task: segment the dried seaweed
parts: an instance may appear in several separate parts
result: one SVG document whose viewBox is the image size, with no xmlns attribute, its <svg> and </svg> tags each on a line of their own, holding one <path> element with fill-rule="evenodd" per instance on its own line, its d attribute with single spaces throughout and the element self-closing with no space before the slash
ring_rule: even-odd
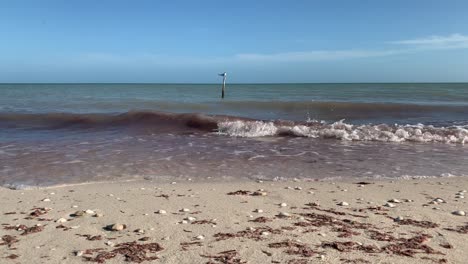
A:
<svg viewBox="0 0 468 264">
<path fill-rule="evenodd" d="M 214 235 L 217 241 L 225 240 L 233 238 L 246 238 L 256 240 L 256 241 L 263 240 L 263 236 L 264 232 L 267 232 L 273 234 L 278 234 L 282 233 L 282 229 L 274 229 L 270 227 L 258 227 L 256 228 L 243 230 L 236 233 L 218 233 Z"/>
<path fill-rule="evenodd" d="M 458 226 L 455 228 L 445 228 L 445 230 L 456 232 L 462 234 L 468 234 L 468 223 L 464 226 Z"/>
<path fill-rule="evenodd" d="M 44 226 L 34 226 L 32 227 L 31 227 L 24 229 L 23 233 L 20 234 L 22 235 L 26 235 L 34 233 L 40 232 L 44 230 Z"/>
<path fill-rule="evenodd" d="M 4 258 L 12 259 L 12 260 L 17 258 L 20 256 L 15 254 L 11 254 L 6 257 Z"/>
<path fill-rule="evenodd" d="M 367 233 L 368 233 L 370 238 L 374 240 L 381 241 L 395 241 L 396 239 L 395 237 L 387 233 L 385 233 L 375 230 L 368 230 Z"/>
<path fill-rule="evenodd" d="M 102 236 L 101 235 L 93 236 L 88 234 L 84 235 L 77 234 L 77 236 L 85 237 L 87 241 L 88 240 L 89 241 L 102 240 Z"/>
<path fill-rule="evenodd" d="M 56 229 L 63 229 L 63 231 L 67 231 L 71 229 L 70 227 L 67 227 L 61 224 L 57 226 L 56 225 Z"/>
<path fill-rule="evenodd" d="M 238 264 L 247 263 L 246 261 L 242 261 L 238 256 L 238 252 L 235 250 L 227 250 L 229 251 L 224 251 L 219 253 L 216 255 L 199 255 L 205 258 L 209 258 L 211 260 L 206 263 L 207 264 L 213 264 L 217 263 L 230 264 Z"/>
<path fill-rule="evenodd" d="M 270 218 L 264 217 L 259 217 L 252 220 L 249 220 L 249 222 L 262 223 L 270 222 L 274 221 Z"/>
<path fill-rule="evenodd" d="M 338 235 L 338 237 L 345 238 L 352 237 L 354 235 L 360 235 L 361 233 L 353 231 L 350 228 L 346 227 L 336 227 L 331 229 L 334 232 L 338 232 L 342 233 Z"/>
<path fill-rule="evenodd" d="M 194 242 L 184 242 L 180 243 L 182 250 L 186 251 L 192 246 L 201 246 L 203 245 L 202 242 L 196 241 L 192 241 Z"/>
<path fill-rule="evenodd" d="M 448 260 L 444 258 L 440 259 L 427 257 L 421 257 L 421 259 L 428 260 L 429 260 L 435 263 L 448 263 Z"/>
<path fill-rule="evenodd" d="M 285 253 L 291 255 L 298 255 L 304 257 L 309 257 L 313 256 L 317 253 L 308 246 L 302 243 L 300 243 L 288 240 L 287 240 L 280 242 L 267 244 L 271 248 L 285 248 Z"/>
<path fill-rule="evenodd" d="M 33 210 L 29 215 L 29 216 L 24 219 L 33 219 L 40 216 L 45 214 L 51 210 L 50 208 L 34 208 L 31 210 Z"/>
<path fill-rule="evenodd" d="M 249 191 L 243 190 L 240 190 L 236 191 L 227 193 L 227 195 L 249 195 L 253 192 Z"/>
<path fill-rule="evenodd" d="M 378 253 L 383 251 L 379 248 L 375 246 L 370 245 L 366 246 L 352 241 L 340 242 L 336 241 L 334 242 L 325 242 L 320 245 L 324 248 L 332 248 L 337 250 L 341 252 L 349 252 L 354 250 L 363 251 L 367 253 Z"/>
<path fill-rule="evenodd" d="M 9 226 L 4 226 L 4 229 L 7 230 L 13 230 L 20 231 L 24 230 L 28 228 L 26 225 L 21 225 L 13 226 L 7 225 Z"/>
<path fill-rule="evenodd" d="M 454 247 L 452 245 L 448 243 L 443 243 L 445 244 L 439 244 L 439 246 L 440 246 L 447 249 L 451 249 Z"/>
<path fill-rule="evenodd" d="M 339 260 L 343 262 L 341 263 L 352 264 L 356 264 L 360 263 L 365 264 L 369 264 L 373 262 L 371 262 L 361 258 L 355 259 L 346 259 L 343 258 Z"/>
<path fill-rule="evenodd" d="M 398 224 L 403 225 L 409 225 L 426 228 L 435 228 L 440 226 L 436 223 L 435 223 L 428 221 L 420 221 L 409 219 L 405 219 L 397 221 Z"/>
<path fill-rule="evenodd" d="M 266 194 L 263 192 L 257 191 L 251 192 L 253 191 L 242 190 L 238 190 L 236 191 L 227 193 L 227 195 L 235 195 L 252 196 L 263 196 Z"/>
<path fill-rule="evenodd" d="M 418 253 L 435 254 L 444 254 L 435 250 L 429 246 L 424 244 L 428 240 L 433 237 L 427 234 L 422 234 L 408 239 L 402 238 L 398 239 L 399 242 L 387 245 L 382 248 L 385 252 L 394 254 L 398 255 L 407 256 L 411 257 Z"/>
<path fill-rule="evenodd" d="M 125 261 L 132 262 L 140 263 L 146 261 L 151 261 L 159 258 L 156 256 L 148 256 L 149 253 L 156 253 L 164 249 L 157 243 L 140 244 L 135 241 L 131 242 L 117 244 L 112 251 L 96 250 L 97 249 L 86 250 L 84 254 L 92 254 L 96 252 L 97 254 L 95 257 L 83 256 L 84 260 L 92 262 L 103 263 L 107 260 L 112 259 L 120 255 L 124 257 Z"/>
<path fill-rule="evenodd" d="M 208 224 L 217 225 L 215 224 L 217 223 L 212 220 L 199 220 L 191 222 L 191 224 Z"/>
<path fill-rule="evenodd" d="M 309 260 L 307 259 L 292 259 L 288 261 L 287 264 L 305 264 L 309 263 Z"/>
<path fill-rule="evenodd" d="M 8 235 L 3 235 L 5 236 L 1 236 L 3 237 L 1 238 L 3 242 L 1 243 L 0 244 L 1 245 L 6 245 L 9 247 L 7 248 L 12 248 L 13 244 L 17 243 L 18 242 L 20 241 L 14 236 Z"/>
</svg>

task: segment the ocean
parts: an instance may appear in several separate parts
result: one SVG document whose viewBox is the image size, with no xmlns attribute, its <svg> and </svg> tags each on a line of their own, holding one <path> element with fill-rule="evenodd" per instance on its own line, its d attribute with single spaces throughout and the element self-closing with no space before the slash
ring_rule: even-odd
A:
<svg viewBox="0 0 468 264">
<path fill-rule="evenodd" d="M 276 180 L 296 178 L 310 179 L 444 177 L 468 175 L 468 83 L 416 83 L 354 84 L 228 84 L 225 100 L 220 99 L 221 89 L 220 84 L 0 84 L 0 185 L 12 188 L 23 188 L 100 181 L 143 179 L 199 180 L 212 179 L 226 180 L 248 178 L 253 179 Z"/>
</svg>

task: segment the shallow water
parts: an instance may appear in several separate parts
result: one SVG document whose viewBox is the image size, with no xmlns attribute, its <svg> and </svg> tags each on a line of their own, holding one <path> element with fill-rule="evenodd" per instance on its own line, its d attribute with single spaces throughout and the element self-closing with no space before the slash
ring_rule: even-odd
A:
<svg viewBox="0 0 468 264">
<path fill-rule="evenodd" d="M 144 85 L 122 84 L 54 85 L 5 85 L 0 85 L 0 184 L 4 186 L 42 186 L 90 181 L 168 177 L 177 178 L 260 178 L 265 179 L 359 177 L 397 177 L 468 175 L 468 84 L 391 84 L 235 85 L 229 86 L 228 100 L 218 100 L 218 85 Z"/>
</svg>

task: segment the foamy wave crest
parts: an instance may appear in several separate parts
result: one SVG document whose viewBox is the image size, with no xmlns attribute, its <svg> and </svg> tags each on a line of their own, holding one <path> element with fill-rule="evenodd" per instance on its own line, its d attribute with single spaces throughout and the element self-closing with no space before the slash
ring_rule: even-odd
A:
<svg viewBox="0 0 468 264">
<path fill-rule="evenodd" d="M 371 141 L 394 142 L 432 142 L 455 143 L 463 144 L 468 143 L 468 126 L 438 127 L 422 125 L 388 125 L 384 124 L 378 125 L 354 125 L 343 122 L 343 120 L 331 124 L 315 123 L 310 124 L 284 125 L 275 122 L 257 121 L 238 121 L 227 121 L 218 123 L 218 133 L 224 135 L 239 137 L 251 137 L 278 136 L 287 135 L 300 137 L 321 138 L 332 138 L 350 141 Z"/>
</svg>

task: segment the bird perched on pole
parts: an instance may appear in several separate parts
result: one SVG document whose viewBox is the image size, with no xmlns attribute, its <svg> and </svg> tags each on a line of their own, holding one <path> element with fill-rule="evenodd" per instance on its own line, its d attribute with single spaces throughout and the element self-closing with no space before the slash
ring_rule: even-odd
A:
<svg viewBox="0 0 468 264">
<path fill-rule="evenodd" d="M 223 77 L 223 81 L 222 88 L 221 98 L 223 99 L 225 94 L 225 84 L 227 73 L 225 72 L 223 73 L 218 74 L 218 75 Z"/>
</svg>

